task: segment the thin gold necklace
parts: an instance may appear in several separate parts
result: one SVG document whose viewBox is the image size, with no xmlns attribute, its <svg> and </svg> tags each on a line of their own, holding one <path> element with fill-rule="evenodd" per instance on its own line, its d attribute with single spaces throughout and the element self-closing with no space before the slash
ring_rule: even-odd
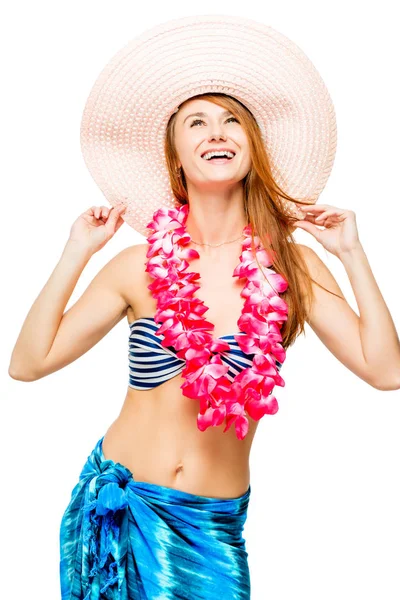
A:
<svg viewBox="0 0 400 600">
<path fill-rule="evenodd" d="M 232 243 L 239 240 L 242 236 L 243 238 L 243 232 L 239 237 L 233 240 L 229 241 L 214 245 L 213 244 L 201 243 L 197 242 L 192 239 L 190 240 L 194 243 L 198 245 L 206 245 L 212 247 L 218 247 L 225 244 Z"/>
</svg>

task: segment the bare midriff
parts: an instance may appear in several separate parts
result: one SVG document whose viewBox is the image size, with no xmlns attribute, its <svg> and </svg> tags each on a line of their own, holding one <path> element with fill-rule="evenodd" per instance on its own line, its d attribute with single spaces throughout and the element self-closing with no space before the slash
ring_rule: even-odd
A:
<svg viewBox="0 0 400 600">
<path fill-rule="evenodd" d="M 258 423 L 249 417 L 249 431 L 243 440 L 237 439 L 234 422 L 224 434 L 225 424 L 200 431 L 196 425 L 200 402 L 183 395 L 181 387 L 184 380 L 180 374 L 151 390 L 138 390 L 129 386 L 120 414 L 105 433 L 103 444 L 104 456 L 127 467 L 131 472 L 135 481 L 147 482 L 197 495 L 218 498 L 236 498 L 247 492 L 250 482 L 249 454 Z M 221 262 L 220 269 L 209 269 L 206 261 L 193 260 L 189 270 L 202 271 L 201 290 L 197 290 L 197 296 L 203 299 L 207 306 L 220 306 L 214 319 L 207 311 L 207 319 L 213 323 L 219 323 L 219 329 L 214 331 L 214 337 L 238 331 L 237 322 L 244 302 L 240 294 L 242 286 L 232 279 L 232 272 L 239 259 L 234 256 Z M 128 323 L 143 316 L 154 316 L 157 304 L 146 287 L 152 280 L 145 272 L 136 275 L 135 297 L 127 312 Z M 143 246 L 143 264 L 147 246 Z"/>
<path fill-rule="evenodd" d="M 136 481 L 143 481 L 177 489 L 193 494 L 221 498 L 232 498 L 240 496 L 246 492 L 250 483 L 249 456 L 252 438 L 258 423 L 251 421 L 248 433 L 244 440 L 237 439 L 233 424 L 227 432 L 223 433 L 224 425 L 201 431 L 197 428 L 198 401 L 183 396 L 179 386 L 184 382 L 181 376 L 177 376 L 154 389 L 145 391 L 129 388 L 123 406 L 119 415 L 106 432 L 103 442 L 103 455 L 128 467 Z"/>
</svg>

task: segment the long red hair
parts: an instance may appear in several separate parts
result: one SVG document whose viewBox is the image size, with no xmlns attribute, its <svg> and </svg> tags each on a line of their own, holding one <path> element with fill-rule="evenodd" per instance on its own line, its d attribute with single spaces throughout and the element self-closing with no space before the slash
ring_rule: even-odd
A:
<svg viewBox="0 0 400 600">
<path fill-rule="evenodd" d="M 285 349 L 292 345 L 299 334 L 305 331 L 304 325 L 313 300 L 312 281 L 333 295 L 311 277 L 307 265 L 292 234 L 295 229 L 294 222 L 297 218 L 286 213 L 281 199 L 291 200 L 304 205 L 315 203 L 288 196 L 277 184 L 273 177 L 269 158 L 262 140 L 259 127 L 252 113 L 238 100 L 225 94 L 217 93 L 206 93 L 192 97 L 181 104 L 180 109 L 187 101 L 199 98 L 212 102 L 230 111 L 237 119 L 248 136 L 252 166 L 243 181 L 245 210 L 248 222 L 259 237 L 264 248 L 271 248 L 275 254 L 273 269 L 284 276 L 288 283 L 288 289 L 281 294 L 288 306 L 288 318 L 281 328 L 282 344 Z M 177 173 L 178 157 L 174 140 L 174 129 L 177 113 L 173 113 L 168 123 L 165 138 L 165 153 L 171 187 L 178 203 L 182 205 L 189 203 L 184 172 Z"/>
</svg>

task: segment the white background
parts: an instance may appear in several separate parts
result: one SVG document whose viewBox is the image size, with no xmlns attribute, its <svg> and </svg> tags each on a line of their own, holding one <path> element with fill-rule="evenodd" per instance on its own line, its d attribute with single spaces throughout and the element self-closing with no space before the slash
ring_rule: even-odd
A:
<svg viewBox="0 0 400 600">
<path fill-rule="evenodd" d="M 25 316 L 59 260 L 73 220 L 92 205 L 106 202 L 87 170 L 80 151 L 79 130 L 84 103 L 97 76 L 111 57 L 135 35 L 158 23 L 186 15 L 220 13 L 240 15 L 266 22 L 296 42 L 315 64 L 327 86 L 335 106 L 338 125 L 338 149 L 332 173 L 319 202 L 355 210 L 361 240 L 378 283 L 398 328 L 400 323 L 398 294 L 399 224 L 399 46 L 395 2 L 264 2 L 230 2 L 228 6 L 206 0 L 198 5 L 171 1 L 157 7 L 154 3 L 121 1 L 11 2 L 1 20 L 2 91 L 1 95 L 2 195 L 1 261 L 2 265 L 1 399 L 2 455 L 1 534 L 7 550 L 1 565 L 2 591 L 12 588 L 7 597 L 52 599 L 59 598 L 59 523 L 81 469 L 94 445 L 118 414 L 127 388 L 127 323 L 124 319 L 91 351 L 64 369 L 36 382 L 24 383 L 8 377 L 9 358 Z M 274 389 L 280 406 L 278 414 L 261 420 L 251 455 L 252 494 L 245 528 L 254 600 L 398 600 L 400 596 L 399 436 L 400 392 L 374 390 L 339 363 L 307 326 L 307 333 L 290 348 L 282 372 L 287 387 Z M 145 240 L 125 224 L 110 242 L 87 264 L 66 308 L 76 301 L 102 266 L 125 247 Z M 296 240 L 315 249 L 331 270 L 354 310 L 358 308 L 341 261 L 324 251 L 310 234 L 297 229 Z"/>
</svg>

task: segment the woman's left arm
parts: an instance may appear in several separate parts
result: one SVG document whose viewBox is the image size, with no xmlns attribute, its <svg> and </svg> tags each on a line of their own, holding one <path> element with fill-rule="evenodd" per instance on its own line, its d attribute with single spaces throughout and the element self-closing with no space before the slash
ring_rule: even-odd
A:
<svg viewBox="0 0 400 600">
<path fill-rule="evenodd" d="M 313 284 L 314 301 L 307 319 L 311 327 L 326 346 L 344 365 L 369 384 L 380 390 L 400 390 L 400 341 L 390 313 L 375 279 L 366 255 L 359 239 L 354 212 L 327 205 L 313 205 L 306 208 L 304 220 L 297 221 L 296 225 L 312 234 L 326 249 L 338 257 L 347 272 L 356 300 L 360 315 L 355 313 L 345 299 L 333 275 L 315 252 L 309 247 L 300 245 L 312 278 L 321 285 L 343 297 L 341 299 Z M 325 229 L 318 229 L 317 225 L 322 225 Z"/>
</svg>

